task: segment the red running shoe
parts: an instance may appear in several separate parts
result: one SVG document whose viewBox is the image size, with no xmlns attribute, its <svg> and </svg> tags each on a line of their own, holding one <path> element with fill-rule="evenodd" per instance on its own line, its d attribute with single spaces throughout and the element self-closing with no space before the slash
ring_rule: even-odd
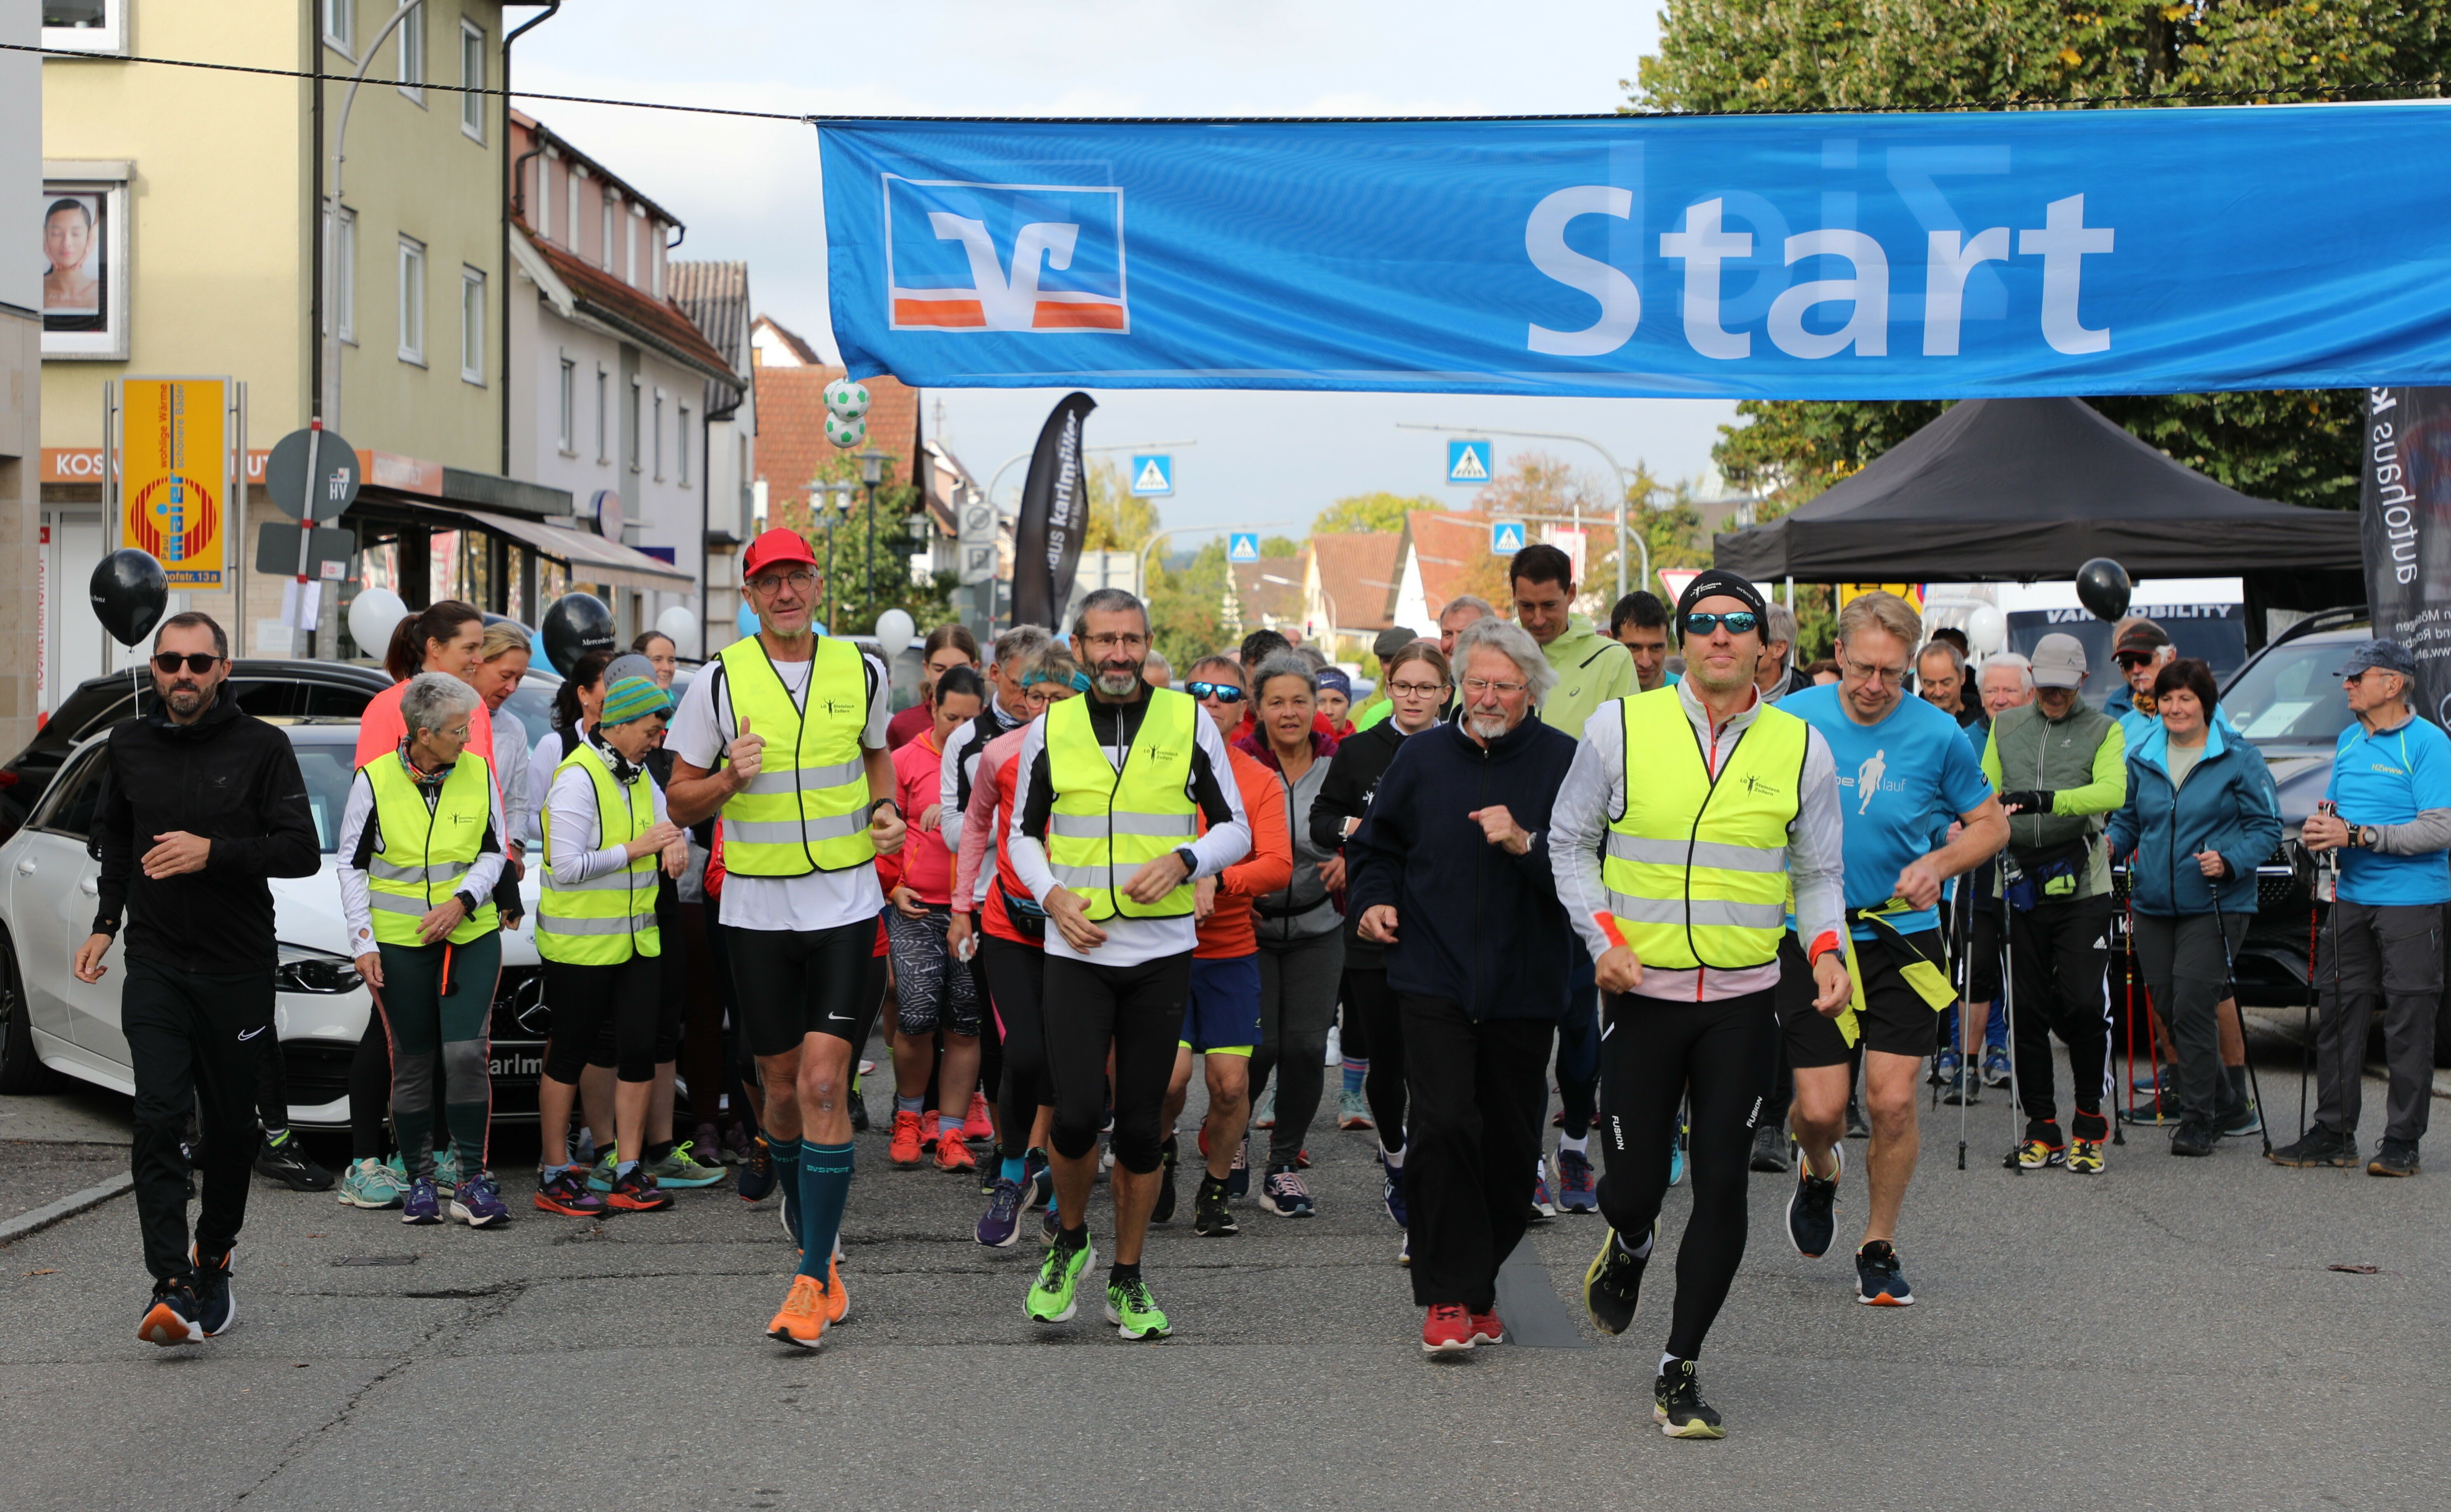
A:
<svg viewBox="0 0 2451 1512">
<path fill-rule="evenodd" d="M 963 1131 L 964 1139 L 971 1142 L 986 1142 L 994 1140 L 995 1133 L 987 1100 L 982 1091 L 974 1089 L 968 1106 Z"/>
<path fill-rule="evenodd" d="M 923 1121 L 918 1111 L 897 1110 L 894 1115 L 888 1155 L 891 1164 L 899 1168 L 912 1168 L 921 1165 L 923 1143 Z"/>
<path fill-rule="evenodd" d="M 1496 1345 L 1504 1342 L 1505 1335 L 1502 1324 L 1493 1307 L 1490 1311 L 1470 1313 L 1473 1345 Z"/>
<path fill-rule="evenodd" d="M 1456 1355 L 1470 1351 L 1474 1347 L 1476 1335 L 1473 1321 L 1468 1309 L 1460 1305 L 1438 1305 L 1428 1308 L 1422 1329 L 1422 1346 L 1424 1353 L 1434 1356 Z"/>
</svg>

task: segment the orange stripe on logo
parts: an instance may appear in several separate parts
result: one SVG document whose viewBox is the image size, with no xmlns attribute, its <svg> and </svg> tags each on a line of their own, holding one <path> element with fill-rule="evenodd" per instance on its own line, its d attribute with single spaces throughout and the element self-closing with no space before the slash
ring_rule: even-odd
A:
<svg viewBox="0 0 2451 1512">
<path fill-rule="evenodd" d="M 1082 328 L 1120 330 L 1126 328 L 1126 310 L 1121 304 L 1040 300 L 1034 306 L 1032 329 Z"/>
<path fill-rule="evenodd" d="M 892 305 L 893 321 L 899 326 L 983 327 L 985 324 L 983 307 L 977 300 L 928 300 L 895 299 Z"/>
</svg>

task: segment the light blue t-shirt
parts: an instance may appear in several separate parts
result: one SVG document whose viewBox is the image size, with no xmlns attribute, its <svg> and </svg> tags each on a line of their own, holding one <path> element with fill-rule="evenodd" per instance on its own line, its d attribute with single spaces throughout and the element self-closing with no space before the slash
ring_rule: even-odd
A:
<svg viewBox="0 0 2451 1512">
<path fill-rule="evenodd" d="M 2406 823 L 2425 809 L 2451 808 L 2451 738 L 2430 722 L 2414 717 L 2397 729 L 2371 735 L 2355 720 L 2339 736 L 2328 795 L 2338 805 L 2341 817 L 2353 826 Z M 2340 851 L 2340 896 L 2369 907 L 2451 903 L 2451 861 L 2442 851 L 2411 855 L 2385 854 L 2358 848 Z"/>
<path fill-rule="evenodd" d="M 1801 718 L 1822 734 L 1834 758 L 1844 823 L 1845 898 L 1850 909 L 1876 907 L 1889 900 L 1899 871 L 1933 848 L 1933 836 L 1945 834 L 1951 821 L 1980 805 L 1991 791 L 1977 757 L 1953 717 L 1910 694 L 1877 725 L 1859 725 L 1841 705 L 1839 685 L 1825 685 L 1789 695 L 1777 707 Z M 1936 909 L 1892 915 L 1891 923 L 1903 933 L 1937 928 Z M 1871 938 L 1870 927 L 1858 926 L 1856 938 Z"/>
</svg>

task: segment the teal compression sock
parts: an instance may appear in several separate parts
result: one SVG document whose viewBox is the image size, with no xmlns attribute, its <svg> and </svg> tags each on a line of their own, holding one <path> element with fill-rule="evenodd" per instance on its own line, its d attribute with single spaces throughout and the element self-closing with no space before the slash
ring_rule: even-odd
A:
<svg viewBox="0 0 2451 1512">
<path fill-rule="evenodd" d="M 853 1147 L 848 1143 L 837 1146 L 821 1146 L 802 1141 L 799 1165 L 800 1226 L 803 1250 L 799 1273 L 819 1278 L 827 1277 L 847 1198 L 853 1168 Z"/>
</svg>

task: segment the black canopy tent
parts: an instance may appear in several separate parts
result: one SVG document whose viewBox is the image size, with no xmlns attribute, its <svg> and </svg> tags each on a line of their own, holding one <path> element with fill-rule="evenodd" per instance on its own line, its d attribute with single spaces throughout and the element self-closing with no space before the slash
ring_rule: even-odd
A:
<svg viewBox="0 0 2451 1512">
<path fill-rule="evenodd" d="M 2245 580 L 2249 643 L 2264 639 L 2265 608 L 2307 610 L 2363 601 L 2359 520 L 2354 512 L 2312 509 L 2247 497 L 2181 464 L 2128 433 L 2078 399 L 1982 399 L 1958 403 L 1859 471 L 1778 520 L 1715 537 L 1715 562 L 1763 582 L 2035 580 L 2069 577 L 2088 559 L 2109 556 L 2136 578 L 2239 577 Z"/>
</svg>

